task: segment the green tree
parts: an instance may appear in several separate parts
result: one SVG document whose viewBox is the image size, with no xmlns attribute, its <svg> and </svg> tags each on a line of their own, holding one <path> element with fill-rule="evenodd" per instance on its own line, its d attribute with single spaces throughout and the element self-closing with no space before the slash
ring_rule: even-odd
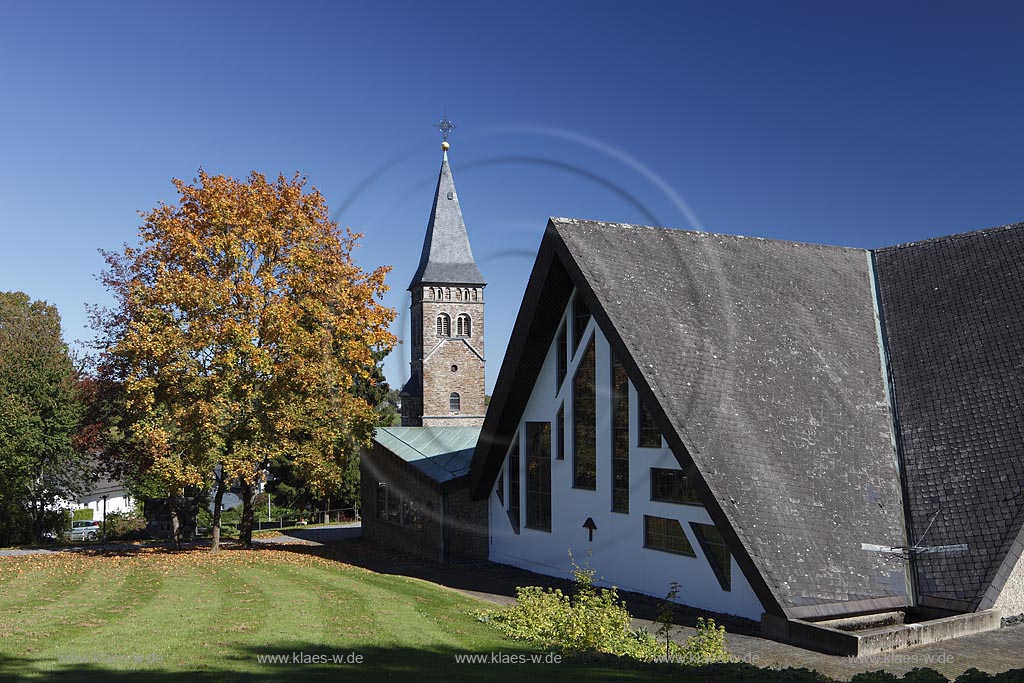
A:
<svg viewBox="0 0 1024 683">
<path fill-rule="evenodd" d="M 0 296 L 0 545 L 22 541 L 28 538 L 42 539 L 48 512 L 62 501 L 74 498 L 89 486 L 93 477 L 84 454 L 72 446 L 82 416 L 82 403 L 76 383 L 77 373 L 61 333 L 60 317 L 55 307 L 42 301 L 33 301 L 22 292 L 2 292 Z"/>
<path fill-rule="evenodd" d="M 358 383 L 372 380 L 376 353 L 386 353 L 396 341 L 387 329 L 395 311 L 379 304 L 388 267 L 363 272 L 351 258 L 360 235 L 338 229 L 319 190 L 305 191 L 305 180 L 298 175 L 269 182 L 255 171 L 244 181 L 201 171 L 192 185 L 174 179 L 179 198 L 175 205 L 163 204 L 143 215 L 139 246 L 105 254 L 109 267 L 102 279 L 117 299 L 117 308 L 94 316 L 99 333 L 100 375 L 123 387 L 116 429 L 108 430 L 141 479 L 176 501 L 188 487 L 201 487 L 214 477 L 213 550 L 218 549 L 221 497 L 232 480 L 242 484 L 243 515 L 239 529 L 243 542 L 251 542 L 254 495 L 272 459 L 286 457 L 307 486 L 317 493 L 337 490 L 352 473 L 351 464 L 377 424 L 377 414 L 356 389 Z"/>
</svg>

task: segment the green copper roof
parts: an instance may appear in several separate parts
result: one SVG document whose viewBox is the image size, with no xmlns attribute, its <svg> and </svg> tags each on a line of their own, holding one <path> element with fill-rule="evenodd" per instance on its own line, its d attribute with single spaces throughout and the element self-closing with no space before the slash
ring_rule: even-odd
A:
<svg viewBox="0 0 1024 683">
<path fill-rule="evenodd" d="M 481 429 L 480 427 L 385 427 L 376 429 L 374 440 L 393 454 L 415 467 L 437 482 L 442 483 L 464 476 L 468 473 L 473 454 Z"/>
</svg>

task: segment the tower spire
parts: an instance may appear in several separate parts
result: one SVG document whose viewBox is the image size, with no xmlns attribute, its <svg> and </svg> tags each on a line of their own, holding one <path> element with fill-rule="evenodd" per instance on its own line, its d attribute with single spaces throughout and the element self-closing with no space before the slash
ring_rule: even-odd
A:
<svg viewBox="0 0 1024 683">
<path fill-rule="evenodd" d="M 443 157 L 419 265 L 409 287 L 409 291 L 424 284 L 474 285 L 483 287 L 486 283 L 475 262 L 472 252 L 447 155 L 448 146 L 447 137 L 456 126 L 446 116 L 436 125 L 444 138 L 442 143 Z"/>
</svg>

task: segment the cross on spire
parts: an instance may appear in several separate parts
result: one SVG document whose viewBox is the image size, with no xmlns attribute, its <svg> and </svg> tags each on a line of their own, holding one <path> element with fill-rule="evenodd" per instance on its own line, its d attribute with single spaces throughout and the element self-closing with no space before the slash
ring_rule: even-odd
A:
<svg viewBox="0 0 1024 683">
<path fill-rule="evenodd" d="M 442 133 L 443 145 L 447 145 L 448 140 L 450 133 L 457 127 L 451 120 L 449 120 L 445 111 L 442 119 L 437 123 L 433 125 Z"/>
</svg>

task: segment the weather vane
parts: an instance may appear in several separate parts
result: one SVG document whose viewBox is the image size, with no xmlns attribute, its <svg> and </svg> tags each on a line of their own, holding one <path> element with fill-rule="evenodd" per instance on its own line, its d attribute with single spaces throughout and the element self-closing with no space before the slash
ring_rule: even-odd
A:
<svg viewBox="0 0 1024 683">
<path fill-rule="evenodd" d="M 442 146 L 446 150 L 448 147 L 448 140 L 449 136 L 456 126 L 451 120 L 449 120 L 445 111 L 443 118 L 434 126 L 441 132 L 443 141 Z"/>
</svg>

